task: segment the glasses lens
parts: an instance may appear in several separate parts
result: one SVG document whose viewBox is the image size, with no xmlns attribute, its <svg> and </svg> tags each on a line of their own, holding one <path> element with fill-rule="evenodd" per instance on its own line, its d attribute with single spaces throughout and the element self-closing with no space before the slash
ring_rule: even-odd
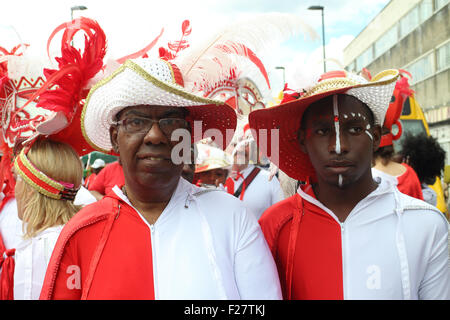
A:
<svg viewBox="0 0 450 320">
<path fill-rule="evenodd" d="M 164 119 L 160 119 L 159 124 L 160 127 L 162 131 L 166 134 L 170 135 L 171 133 L 177 129 L 183 128 L 187 128 L 187 126 L 188 122 L 184 119 L 174 118 L 166 118 Z"/>
<path fill-rule="evenodd" d="M 140 132 L 149 131 L 151 126 L 152 126 L 153 121 L 151 119 L 141 118 L 128 118 L 124 120 L 124 126 L 126 131 L 131 133 L 135 133 Z"/>
</svg>

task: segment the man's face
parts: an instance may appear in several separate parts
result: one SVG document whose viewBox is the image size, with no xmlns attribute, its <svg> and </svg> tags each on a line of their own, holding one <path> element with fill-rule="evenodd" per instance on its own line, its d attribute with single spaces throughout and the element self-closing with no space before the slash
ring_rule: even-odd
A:
<svg viewBox="0 0 450 320">
<path fill-rule="evenodd" d="M 216 168 L 218 169 L 207 170 L 209 171 L 200 172 L 195 174 L 197 179 L 201 180 L 202 183 L 212 185 L 218 186 L 221 184 L 225 184 L 228 174 L 228 170 L 220 168 Z"/>
<path fill-rule="evenodd" d="M 381 131 L 380 127 L 373 125 L 373 117 L 368 107 L 354 97 L 347 95 L 338 95 L 336 99 L 331 96 L 321 100 L 309 106 L 303 117 L 299 139 L 302 150 L 307 153 L 314 168 L 319 182 L 335 185 L 342 188 L 346 186 L 357 182 L 364 176 L 370 174 L 373 153 L 379 145 Z"/>
<path fill-rule="evenodd" d="M 171 141 L 171 136 L 165 133 L 157 122 L 153 123 L 151 129 L 140 132 L 134 132 L 129 128 L 133 128 L 134 124 L 138 125 L 144 119 L 150 119 L 157 120 L 165 118 L 181 119 L 185 119 L 185 112 L 183 108 L 160 106 L 135 106 L 124 109 L 120 112 L 117 119 L 119 121 L 126 119 L 129 121 L 138 119 L 127 127 L 123 122 L 118 125 L 113 125 L 110 130 L 111 140 L 114 150 L 120 154 L 120 159 L 124 172 L 126 184 L 141 187 L 146 187 L 157 188 L 176 183 L 179 179 L 183 168 L 183 164 L 175 165 L 171 159 L 171 153 L 172 149 L 179 141 Z"/>
</svg>

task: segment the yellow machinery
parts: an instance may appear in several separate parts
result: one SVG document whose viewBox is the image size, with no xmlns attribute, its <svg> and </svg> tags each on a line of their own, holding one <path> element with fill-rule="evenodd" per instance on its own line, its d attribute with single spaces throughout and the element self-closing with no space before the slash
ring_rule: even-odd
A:
<svg viewBox="0 0 450 320">
<path fill-rule="evenodd" d="M 412 94 L 404 103 L 400 120 L 402 125 L 403 131 L 403 135 L 407 132 L 411 133 L 415 135 L 425 132 L 429 137 L 430 133 L 429 128 L 423 112 L 421 108 Z M 436 177 L 436 180 L 434 184 L 429 186 L 437 193 L 437 208 L 441 211 L 446 215 L 447 219 L 449 219 L 449 212 L 446 204 L 442 185 L 440 177 Z M 395 142 L 397 148 L 401 145 L 401 138 Z"/>
</svg>

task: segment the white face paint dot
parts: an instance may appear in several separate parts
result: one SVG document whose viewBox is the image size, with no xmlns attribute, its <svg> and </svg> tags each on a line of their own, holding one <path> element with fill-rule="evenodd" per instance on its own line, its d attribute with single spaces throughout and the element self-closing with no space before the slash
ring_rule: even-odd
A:
<svg viewBox="0 0 450 320">
<path fill-rule="evenodd" d="M 367 131 L 368 130 L 372 127 L 371 126 L 369 123 L 366 127 Z"/>
<path fill-rule="evenodd" d="M 340 187 L 342 187 L 343 182 L 343 178 L 341 174 L 339 174 L 338 179 L 339 188 Z"/>
<path fill-rule="evenodd" d="M 349 117 L 347 116 L 349 115 L 345 114 L 342 116 L 346 119 Z"/>
<path fill-rule="evenodd" d="M 355 113 L 351 113 L 351 114 L 354 118 L 356 115 Z"/>
</svg>

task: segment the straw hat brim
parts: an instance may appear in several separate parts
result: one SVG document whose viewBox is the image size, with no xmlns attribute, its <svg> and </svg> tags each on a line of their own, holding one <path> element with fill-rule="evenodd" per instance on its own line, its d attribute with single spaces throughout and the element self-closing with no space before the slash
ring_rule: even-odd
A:
<svg viewBox="0 0 450 320">
<path fill-rule="evenodd" d="M 221 101 L 209 99 L 200 96 L 194 95 L 175 83 L 164 82 L 146 72 L 142 67 L 128 59 L 124 64 L 119 67 L 114 73 L 97 83 L 90 91 L 85 102 L 81 118 L 81 126 L 84 137 L 94 149 L 107 153 L 112 153 L 112 147 L 109 130 L 116 114 L 123 109 L 127 107 L 142 105 L 155 105 L 160 106 L 183 107 L 189 111 L 188 119 L 191 123 L 191 128 L 194 128 L 194 121 L 202 121 L 202 134 L 192 134 L 192 142 L 208 137 L 203 134 L 209 129 L 219 129 L 223 136 L 223 148 L 227 147 L 226 134 L 226 129 L 236 129 L 237 118 L 233 108 Z"/>
</svg>

